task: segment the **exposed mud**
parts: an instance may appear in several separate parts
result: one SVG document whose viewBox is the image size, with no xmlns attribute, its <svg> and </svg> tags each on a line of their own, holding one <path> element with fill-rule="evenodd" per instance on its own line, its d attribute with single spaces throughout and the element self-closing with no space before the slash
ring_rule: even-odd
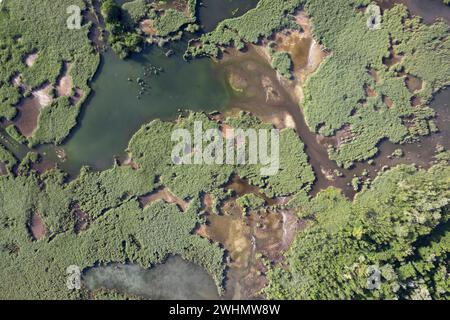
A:
<svg viewBox="0 0 450 320">
<path fill-rule="evenodd" d="M 72 95 L 72 91 L 73 85 L 72 77 L 70 76 L 71 64 L 67 62 L 64 62 L 61 74 L 57 82 L 56 91 L 58 96 L 60 97 L 64 96 L 65 97 L 69 97 Z"/>
<path fill-rule="evenodd" d="M 270 199 L 262 193 L 260 189 L 237 177 L 235 177 L 225 188 L 234 191 L 234 196 L 222 203 L 219 216 L 212 211 L 212 197 L 208 195 L 203 196 L 204 209 L 207 215 L 207 224 L 197 229 L 197 234 L 205 238 L 221 243 L 226 250 L 228 267 L 226 281 L 225 299 L 256 299 L 263 298 L 261 291 L 266 284 L 265 273 L 269 264 L 279 263 L 283 258 L 283 253 L 288 249 L 296 234 L 303 226 L 293 211 L 287 210 L 275 205 L 282 203 L 288 199 Z M 264 198 L 271 209 L 256 212 L 252 211 L 245 215 L 237 204 L 235 199 L 246 194 L 254 194 Z"/>
<path fill-rule="evenodd" d="M 50 94 L 52 89 L 51 85 L 47 84 L 39 89 L 33 91 L 29 97 L 23 99 L 16 107 L 18 110 L 18 114 L 13 122 L 22 134 L 26 137 L 31 137 L 38 124 L 38 119 L 41 108 L 50 105 L 53 99 Z"/>
<path fill-rule="evenodd" d="M 181 211 L 185 211 L 189 205 L 189 202 L 184 201 L 178 198 L 167 188 L 160 188 L 155 191 L 147 195 L 140 197 L 139 200 L 141 207 L 143 208 L 147 207 L 152 203 L 159 200 L 162 200 L 167 203 L 172 204 L 176 204 Z"/>
<path fill-rule="evenodd" d="M 28 67 L 32 67 L 36 61 L 38 59 L 39 55 L 38 53 L 33 53 L 26 56 L 24 62 L 25 60 L 25 63 Z"/>
<path fill-rule="evenodd" d="M 41 239 L 44 238 L 47 232 L 46 228 L 42 219 L 38 213 L 33 213 L 28 224 L 29 228 L 32 238 L 36 241 Z"/>
</svg>

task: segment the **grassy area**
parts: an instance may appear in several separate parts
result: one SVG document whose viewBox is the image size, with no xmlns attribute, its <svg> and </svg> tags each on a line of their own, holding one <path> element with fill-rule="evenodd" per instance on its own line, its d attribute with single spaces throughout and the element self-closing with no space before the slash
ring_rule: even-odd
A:
<svg viewBox="0 0 450 320">
<path fill-rule="evenodd" d="M 251 211 L 263 209 L 265 204 L 265 200 L 258 196 L 254 194 L 247 194 L 243 196 L 238 198 L 236 202 L 242 210 L 244 215 Z"/>
<path fill-rule="evenodd" d="M 0 145 L 0 163 L 4 164 L 7 170 L 11 171 L 14 166 L 17 162 L 16 158 L 1 144 Z"/>
<path fill-rule="evenodd" d="M 92 295 L 84 291 L 76 292 L 68 291 L 65 286 L 66 268 L 71 265 L 78 265 L 82 270 L 97 263 L 120 262 L 133 262 L 147 268 L 150 264 L 163 262 L 169 254 L 176 254 L 203 267 L 213 278 L 220 289 L 223 281 L 223 250 L 217 245 L 199 237 L 193 231 L 197 225 L 204 222 L 198 214 L 201 210 L 200 196 L 204 193 L 212 193 L 216 202 L 228 196 L 224 187 L 235 174 L 248 178 L 270 195 L 286 195 L 309 189 L 314 179 L 313 173 L 298 137 L 293 130 L 284 130 L 281 135 L 281 168 L 280 177 L 260 177 L 259 170 L 251 165 L 191 165 L 179 166 L 172 163 L 171 152 L 176 143 L 170 140 L 173 130 L 178 128 L 193 129 L 194 121 L 202 121 L 204 128 L 217 128 L 218 124 L 202 114 L 193 113 L 175 123 L 156 120 L 142 127 L 130 141 L 128 149 L 135 166 L 116 166 L 103 172 L 93 172 L 87 168 L 83 168 L 78 178 L 68 183 L 64 173 L 54 169 L 41 176 L 31 169 L 31 163 L 37 161 L 34 154 L 29 154 L 19 167 L 17 176 L 11 173 L 0 178 L 0 268 L 0 294 L 2 298 L 15 298 L 38 299 L 85 298 Z M 168 187 L 177 198 L 191 200 L 188 209 L 181 214 L 177 206 L 161 202 L 156 202 L 143 209 L 139 206 L 138 198 L 162 186 Z M 227 119 L 228 124 L 244 127 L 272 128 L 243 113 L 239 119 Z M 33 240 L 29 227 L 30 219 L 35 214 L 39 215 L 46 230 L 43 239 Z M 85 231 L 76 230 L 78 212 L 85 212 L 89 218 L 89 227 Z M 8 158 L 0 149 L 1 162 Z"/>
<path fill-rule="evenodd" d="M 255 43 L 281 29 L 293 27 L 293 21 L 288 15 L 303 5 L 307 14 L 311 17 L 313 36 L 331 53 L 320 66 L 317 72 L 310 77 L 304 87 L 305 98 L 303 102 L 304 113 L 310 129 L 326 136 L 332 136 L 345 127 L 350 128 L 351 137 L 329 151 L 330 157 L 343 167 L 351 167 L 355 161 L 365 161 L 375 156 L 378 151 L 377 146 L 384 138 L 394 143 L 402 143 L 413 140 L 419 136 L 430 134 L 436 130 L 433 120 L 434 111 L 427 106 L 436 92 L 450 84 L 450 48 L 449 27 L 442 21 L 429 26 L 421 23 L 419 19 L 410 17 L 405 7 L 400 5 L 384 12 L 380 29 L 370 29 L 367 24 L 369 17 L 364 11 L 370 1 L 363 0 L 311 1 L 304 0 L 290 1 L 269 1 L 261 0 L 258 6 L 240 17 L 225 20 L 212 32 L 192 41 L 185 57 L 208 56 L 219 57 L 224 47 L 233 46 L 242 50 L 246 42 Z M 289 63 L 287 55 L 282 53 L 274 58 L 273 67 L 283 75 L 289 77 Z M 410 76 L 418 77 L 423 84 L 419 92 L 409 92 L 406 79 Z M 395 65 L 388 64 L 393 57 L 400 58 Z M 421 99 L 418 107 L 411 104 L 413 99 Z"/>
<path fill-rule="evenodd" d="M 174 9 L 167 9 L 160 15 L 155 18 L 154 22 L 154 26 L 157 31 L 156 35 L 164 37 L 169 35 L 180 30 L 184 26 L 191 23 L 195 23 L 196 18 L 191 16 L 186 16 L 184 13 Z"/>
<path fill-rule="evenodd" d="M 289 53 L 285 52 L 274 52 L 272 56 L 272 66 L 279 74 L 288 79 L 292 79 L 292 71 L 293 65 Z"/>
<path fill-rule="evenodd" d="M 36 143 L 47 142 L 60 142 L 74 126 L 82 104 L 90 91 L 89 84 L 97 68 L 99 61 L 99 55 L 95 53 L 87 36 L 90 25 L 83 25 L 81 30 L 68 30 L 66 21 L 69 17 L 66 12 L 67 8 L 71 5 L 76 5 L 83 9 L 85 6 L 83 1 L 79 0 L 72 1 L 62 0 L 55 3 L 42 0 L 30 1 L 25 0 L 11 1 L 7 0 L 2 3 L 0 10 L 0 59 L 2 67 L 0 71 L 0 118 L 13 119 L 17 112 L 15 106 L 22 97 L 19 88 L 12 83 L 12 79 L 17 75 L 21 75 L 22 83 L 27 87 L 25 95 L 35 88 L 47 83 L 55 86 L 65 62 L 71 63 L 70 75 L 73 81 L 73 89 L 78 88 L 84 92 L 82 99 L 70 110 L 69 119 L 62 117 L 52 118 L 53 126 L 60 128 L 56 133 L 47 127 L 47 117 L 41 117 L 39 124 L 41 130 L 46 130 L 45 138 L 39 137 L 33 139 Z M 37 54 L 37 58 L 32 66 L 26 66 L 26 58 L 33 53 Z M 59 106 L 62 102 L 56 101 Z"/>
<path fill-rule="evenodd" d="M 367 16 L 355 9 L 364 1 L 338 0 L 340 1 L 309 1 L 305 7 L 306 11 L 312 18 L 314 36 L 323 43 L 332 54 L 325 59 L 316 73 L 309 78 L 305 86 L 304 114 L 311 129 L 327 136 L 333 135 L 345 125 L 351 128 L 352 138 L 339 146 L 330 150 L 330 157 L 346 168 L 351 166 L 354 161 L 362 161 L 373 157 L 378 150 L 377 145 L 382 139 L 387 139 L 397 144 L 421 135 L 429 134 L 433 129 L 432 119 L 434 112 L 427 106 L 434 93 L 450 83 L 450 66 L 447 62 L 450 58 L 450 48 L 449 27 L 443 22 L 438 22 L 430 26 L 424 25 L 417 19 L 410 19 L 405 6 L 398 6 L 384 12 L 380 30 L 370 30 L 367 26 Z M 423 80 L 423 88 L 417 93 L 413 93 L 408 90 L 405 75 L 411 75 Z M 402 59 L 396 64 L 392 66 L 386 63 L 393 53 Z M 415 95 L 424 102 L 418 107 L 413 107 L 411 101 Z M 368 71 L 377 72 L 378 80 L 370 75 Z M 368 97 L 367 88 L 371 88 L 375 94 Z M 391 106 L 387 103 L 385 97 L 392 101 Z"/>
<path fill-rule="evenodd" d="M 411 166 L 399 166 L 383 174 L 376 179 L 370 188 L 362 191 L 352 203 L 344 197 L 339 190 L 331 188 L 319 193 L 314 199 L 306 200 L 299 206 L 299 214 L 310 223 L 308 229 L 299 234 L 287 254 L 287 267 L 275 267 L 268 274 L 269 283 L 265 291 L 270 299 L 449 299 L 450 286 L 447 275 L 448 251 L 449 246 L 450 166 L 443 163 L 432 167 L 429 171 L 419 170 Z M 371 291 L 368 287 L 368 280 L 374 265 L 380 273 L 380 287 Z"/>
</svg>

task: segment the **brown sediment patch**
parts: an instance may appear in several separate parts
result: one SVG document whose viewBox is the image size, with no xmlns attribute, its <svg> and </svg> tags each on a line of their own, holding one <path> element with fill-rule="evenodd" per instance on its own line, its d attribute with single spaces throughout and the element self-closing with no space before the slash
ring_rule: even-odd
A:
<svg viewBox="0 0 450 320">
<path fill-rule="evenodd" d="M 336 147 L 339 147 L 342 143 L 347 142 L 353 139 L 353 133 L 350 125 L 346 124 L 348 125 L 343 126 L 340 130 L 337 131 L 335 136 L 337 144 Z"/>
<path fill-rule="evenodd" d="M 293 117 L 290 113 L 286 112 L 284 112 L 279 115 L 281 116 L 274 116 L 272 119 L 272 123 L 275 127 L 276 128 L 280 130 L 285 128 L 296 129 L 296 125 L 295 121 Z"/>
<path fill-rule="evenodd" d="M 32 92 L 32 94 L 37 100 L 41 108 L 49 105 L 52 103 L 53 99 L 50 94 L 51 89 L 52 91 L 52 86 L 48 84 L 46 84 L 41 88 Z"/>
<path fill-rule="evenodd" d="M 18 73 L 11 78 L 10 83 L 12 86 L 20 88 L 24 88 L 24 85 L 22 81 L 22 74 Z"/>
<path fill-rule="evenodd" d="M 392 48 L 391 47 L 391 52 L 389 57 L 386 58 L 386 57 L 382 59 L 383 64 L 390 68 L 391 67 L 397 64 L 401 63 L 404 57 L 402 55 L 396 54 Z"/>
<path fill-rule="evenodd" d="M 170 204 L 175 204 L 181 209 L 179 210 L 185 211 L 189 205 L 189 202 L 185 201 L 182 200 L 175 196 L 168 188 L 162 187 L 147 195 L 143 196 L 139 198 L 139 202 L 142 208 L 146 208 L 147 207 L 152 203 L 159 200 L 162 200 Z"/>
<path fill-rule="evenodd" d="M 203 237 L 222 244 L 227 252 L 227 264 L 228 268 L 225 295 L 225 299 L 245 299 L 262 298 L 261 291 L 266 284 L 265 274 L 267 270 L 262 259 L 266 260 L 273 264 L 281 262 L 284 257 L 284 253 L 289 247 L 302 225 L 293 211 L 286 210 L 262 212 L 250 212 L 245 218 L 236 202 L 236 197 L 226 201 L 221 208 L 222 215 L 218 215 L 208 212 L 206 226 L 201 226 L 196 232 Z M 235 189 L 246 192 L 249 186 L 237 186 L 238 182 L 234 182 Z M 256 191 L 252 186 L 251 190 Z"/>
<path fill-rule="evenodd" d="M 38 59 L 39 55 L 38 53 L 31 53 L 25 57 L 25 63 L 28 67 L 32 67 L 36 61 Z"/>
<path fill-rule="evenodd" d="M 73 65 L 67 62 L 64 62 L 60 77 L 57 81 L 56 91 L 58 96 L 60 97 L 64 96 L 69 98 L 72 94 L 72 89 L 73 83 L 72 78 L 69 74 L 72 66 Z"/>
<path fill-rule="evenodd" d="M 271 65 L 271 59 L 270 50 L 281 51 L 285 51 L 289 53 L 293 62 L 293 74 L 294 78 L 290 81 L 284 79 L 280 79 L 281 83 L 293 97 L 298 101 L 303 101 L 304 95 L 302 85 L 310 75 L 316 71 L 324 59 L 328 54 L 321 45 L 314 40 L 311 31 L 311 23 L 309 18 L 304 11 L 299 11 L 295 16 L 296 22 L 303 28 L 303 33 L 296 30 L 284 30 L 275 34 L 274 37 L 275 41 L 267 41 L 263 42 L 262 46 L 255 46 L 256 52 L 266 60 Z M 271 45 L 275 43 L 275 46 Z"/>
<path fill-rule="evenodd" d="M 415 107 L 422 105 L 423 103 L 422 99 L 416 96 L 415 96 L 411 98 L 411 104 L 414 108 Z"/>
<path fill-rule="evenodd" d="M 85 212 L 81 211 L 81 210 L 78 204 L 76 204 L 74 208 L 74 215 L 75 219 L 74 232 L 77 234 L 88 229 L 90 221 L 91 220 L 89 215 Z"/>
<path fill-rule="evenodd" d="M 419 78 L 411 75 L 407 75 L 406 78 L 405 82 L 408 89 L 413 94 L 421 90 L 422 90 L 423 85 L 423 81 Z"/>
<path fill-rule="evenodd" d="M 282 33 L 277 33 L 275 37 L 275 41 L 277 44 L 276 48 L 281 51 L 288 52 L 290 56 L 294 66 L 294 73 L 298 73 L 303 69 L 307 67 L 309 59 L 309 53 L 311 46 L 312 38 L 306 37 L 298 31 L 292 31 L 294 32 Z"/>
<path fill-rule="evenodd" d="M 120 161 L 122 166 L 130 166 L 133 170 L 137 170 L 140 169 L 139 165 L 135 162 L 134 161 L 128 154 L 125 158 Z"/>
<path fill-rule="evenodd" d="M 39 240 L 46 236 L 47 231 L 43 221 L 39 214 L 36 212 L 34 213 L 33 213 L 28 224 L 29 229 L 33 240 Z"/>
<path fill-rule="evenodd" d="M 378 83 L 380 82 L 380 79 L 379 72 L 378 72 L 374 69 L 369 69 L 368 72 L 377 84 Z"/>
<path fill-rule="evenodd" d="M 364 87 L 366 94 L 367 97 L 376 97 L 377 95 L 376 91 L 370 86 L 369 85 L 365 85 Z"/>
<path fill-rule="evenodd" d="M 153 24 L 153 20 L 149 19 L 147 19 L 140 22 L 139 27 L 142 32 L 147 35 L 152 36 L 157 34 L 157 31 Z"/>
<path fill-rule="evenodd" d="M 383 95 L 382 99 L 384 104 L 389 108 L 391 108 L 395 105 L 394 104 L 392 100 L 392 99 L 387 96 Z"/>
<path fill-rule="evenodd" d="M 38 124 L 38 119 L 41 108 L 52 103 L 52 99 L 49 94 L 51 89 L 51 86 L 47 84 L 42 88 L 38 90 L 33 91 L 30 97 L 23 99 L 16 107 L 18 110 L 18 115 L 13 122 L 17 127 L 22 134 L 26 137 L 31 137 Z"/>
<path fill-rule="evenodd" d="M 8 173 L 7 167 L 6 167 L 5 163 L 1 162 L 0 163 L 0 176 L 7 175 Z"/>
<path fill-rule="evenodd" d="M 265 76 L 263 76 L 261 80 L 261 83 L 265 93 L 266 98 L 266 102 L 271 102 L 275 103 L 280 102 L 282 98 L 281 99 L 280 93 L 276 90 L 272 81 L 269 77 Z"/>
<path fill-rule="evenodd" d="M 297 24 L 301 26 L 306 36 L 311 37 L 312 37 L 312 34 L 311 29 L 312 31 L 311 25 L 312 27 L 310 20 L 305 11 L 299 11 L 294 17 L 296 21 Z"/>
<path fill-rule="evenodd" d="M 82 89 L 76 88 L 75 91 L 74 95 L 71 98 L 71 104 L 74 105 L 78 104 L 78 103 L 84 96 L 84 91 Z"/>
</svg>

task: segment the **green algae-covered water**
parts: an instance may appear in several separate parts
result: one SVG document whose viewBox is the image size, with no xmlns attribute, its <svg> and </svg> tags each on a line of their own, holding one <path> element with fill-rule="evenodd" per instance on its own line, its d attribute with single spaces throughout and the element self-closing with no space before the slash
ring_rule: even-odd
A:
<svg viewBox="0 0 450 320">
<path fill-rule="evenodd" d="M 81 166 L 87 165 L 99 170 L 107 168 L 112 166 L 114 156 L 123 154 L 132 135 L 144 124 L 154 119 L 162 119 L 167 120 L 176 118 L 178 109 L 213 111 L 222 109 L 227 103 L 228 97 L 225 83 L 217 77 L 213 71 L 213 62 L 208 59 L 199 59 L 189 62 L 183 61 L 184 44 L 180 43 L 173 48 L 176 53 L 170 57 L 166 57 L 165 53 L 170 49 L 153 48 L 128 60 L 120 60 L 113 52 L 107 52 L 103 55 L 102 64 L 92 85 L 93 93 L 91 97 L 86 103 L 82 114 L 79 120 L 80 125 L 73 132 L 63 147 L 67 155 L 67 161 L 61 167 L 71 173 L 77 172 Z"/>
</svg>

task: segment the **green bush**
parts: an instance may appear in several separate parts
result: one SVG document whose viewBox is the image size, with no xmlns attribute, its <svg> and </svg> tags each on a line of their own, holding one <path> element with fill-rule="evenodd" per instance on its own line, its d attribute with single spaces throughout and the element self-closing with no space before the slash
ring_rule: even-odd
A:
<svg viewBox="0 0 450 320">
<path fill-rule="evenodd" d="M 183 13 L 177 10 L 173 9 L 168 9 L 161 15 L 157 17 L 154 21 L 154 26 L 157 30 L 157 35 L 163 37 L 167 36 L 172 33 L 179 31 L 182 26 L 195 22 L 195 18 L 188 17 Z"/>
<path fill-rule="evenodd" d="M 445 299 L 449 298 L 450 288 L 446 273 L 450 235 L 448 227 L 450 200 L 450 167 L 446 165 L 437 165 L 426 171 L 417 169 L 411 166 L 399 166 L 383 174 L 374 181 L 372 187 L 358 194 L 353 202 L 348 201 L 337 189 L 329 189 L 322 192 L 299 208 L 301 215 L 311 220 L 310 227 L 299 234 L 287 254 L 286 258 L 287 266 L 272 268 L 268 274 L 269 284 L 265 290 L 269 299 Z M 373 290 L 368 288 L 370 270 L 375 267 L 380 273 L 380 288 Z"/>
<path fill-rule="evenodd" d="M 111 23 L 111 24 L 120 22 L 122 18 L 122 11 L 120 7 L 115 1 L 116 0 L 104 0 L 103 2 L 102 0 L 101 11 L 103 16 L 106 22 L 107 23 Z"/>
<path fill-rule="evenodd" d="M 288 79 L 292 79 L 292 69 L 293 65 L 290 56 L 287 52 L 275 52 L 272 56 L 272 66 L 279 74 Z"/>
<path fill-rule="evenodd" d="M 244 214 L 246 214 L 250 211 L 258 210 L 263 208 L 265 204 L 266 203 L 264 199 L 254 194 L 247 194 L 243 196 L 238 198 L 236 202 L 240 207 L 242 210 Z"/>
</svg>

